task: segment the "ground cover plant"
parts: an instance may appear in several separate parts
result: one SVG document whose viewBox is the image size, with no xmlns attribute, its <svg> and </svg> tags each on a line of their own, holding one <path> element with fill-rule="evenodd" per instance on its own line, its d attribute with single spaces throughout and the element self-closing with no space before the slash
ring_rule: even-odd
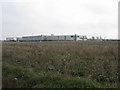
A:
<svg viewBox="0 0 120 90">
<path fill-rule="evenodd" d="M 117 88 L 118 78 L 118 42 L 114 41 L 80 41 L 76 42 L 72 41 L 53 41 L 49 42 L 3 42 L 2 45 L 3 45 L 2 50 L 2 78 L 3 88 Z"/>
</svg>

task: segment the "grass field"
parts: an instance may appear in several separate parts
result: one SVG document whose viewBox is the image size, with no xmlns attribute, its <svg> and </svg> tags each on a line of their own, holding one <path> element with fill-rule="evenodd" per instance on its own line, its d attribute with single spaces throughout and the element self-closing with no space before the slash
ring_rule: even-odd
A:
<svg viewBox="0 0 120 90">
<path fill-rule="evenodd" d="M 2 70 L 3 70 L 2 74 L 3 82 L 2 80 L 3 86 L 3 88 L 117 88 L 118 78 L 118 42 L 112 41 L 107 42 L 103 41 L 104 42 L 92 41 L 68 42 L 64 42 L 60 41 L 62 42 L 3 42 L 2 60 L 3 66 Z"/>
</svg>

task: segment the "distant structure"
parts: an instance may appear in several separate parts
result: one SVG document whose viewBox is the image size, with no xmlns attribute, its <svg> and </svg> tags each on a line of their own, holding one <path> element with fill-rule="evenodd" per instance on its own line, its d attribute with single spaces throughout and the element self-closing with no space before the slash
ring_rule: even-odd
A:
<svg viewBox="0 0 120 90">
<path fill-rule="evenodd" d="M 49 35 L 44 35 L 30 36 L 16 37 L 7 37 L 6 40 L 8 42 L 12 42 L 10 41 L 15 42 L 26 42 L 37 41 L 41 42 L 39 41 L 78 41 L 83 40 L 83 41 L 87 40 L 91 40 L 102 41 L 103 40 L 102 37 L 98 37 L 92 36 L 91 38 L 87 38 L 87 36 L 85 35 L 76 35 L 78 34 L 72 35 L 56 35 L 53 34 Z"/>
<path fill-rule="evenodd" d="M 16 41 L 18 39 L 15 37 L 8 37 L 7 36 L 6 41 Z"/>
</svg>

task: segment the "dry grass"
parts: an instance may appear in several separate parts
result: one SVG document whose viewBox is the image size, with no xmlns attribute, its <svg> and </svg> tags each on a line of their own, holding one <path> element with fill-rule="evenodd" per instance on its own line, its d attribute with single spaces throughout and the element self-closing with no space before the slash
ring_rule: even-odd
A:
<svg viewBox="0 0 120 90">
<path fill-rule="evenodd" d="M 3 86 L 6 87 L 12 87 L 12 85 L 9 85 L 5 83 L 10 80 L 12 79 L 8 77 L 7 78 L 7 73 L 5 73 L 6 71 L 8 72 L 6 67 L 11 66 L 9 65 L 16 67 L 18 66 L 22 68 L 23 69 L 27 69 L 27 71 L 36 73 L 40 73 L 42 71 L 47 73 L 51 72 L 55 74 L 52 74 L 60 77 L 63 76 L 67 77 L 65 78 L 66 80 L 67 78 L 68 77 L 72 77 L 76 78 L 81 77 L 95 82 L 98 83 L 104 87 L 117 87 L 118 75 L 117 67 L 118 61 L 118 42 L 107 42 L 87 41 L 81 41 L 79 42 L 17 42 L 4 42 L 3 45 L 3 49 L 2 58 L 3 56 Z M 31 87 L 43 87 L 40 85 L 38 85 L 39 83 Z M 24 85 L 20 87 L 25 87 Z M 9 71 L 12 72 L 12 71 L 13 70 Z M 4 80 L 8 80 L 6 81 L 4 81 Z M 44 85 L 43 85 L 44 87 L 46 86 Z"/>
</svg>

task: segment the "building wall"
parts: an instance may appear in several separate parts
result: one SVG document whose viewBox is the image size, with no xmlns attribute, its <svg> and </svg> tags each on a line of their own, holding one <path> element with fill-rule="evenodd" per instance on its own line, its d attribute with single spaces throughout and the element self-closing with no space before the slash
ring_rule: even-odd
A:
<svg viewBox="0 0 120 90">
<path fill-rule="evenodd" d="M 18 39 L 15 37 L 9 37 L 5 39 L 8 41 L 16 41 Z"/>
<path fill-rule="evenodd" d="M 6 41 L 66 41 L 64 40 L 69 41 L 73 41 L 86 40 L 90 40 L 86 38 L 88 37 L 84 35 L 78 35 L 74 34 L 76 35 L 44 35 L 34 36 L 30 36 L 16 37 L 18 38 L 14 37 L 10 37 L 6 38 Z M 96 37 L 91 37 L 90 41 L 91 40 L 101 40 L 102 38 L 101 37 L 99 38 L 100 37 L 94 38 Z"/>
<path fill-rule="evenodd" d="M 57 41 L 70 40 L 74 40 L 74 35 L 58 35 L 56 36 L 49 36 L 48 35 L 47 40 L 52 40 L 56 41 L 57 39 Z M 72 36 L 72 37 L 71 38 L 71 36 Z"/>
<path fill-rule="evenodd" d="M 43 37 L 41 36 L 25 36 L 27 37 L 22 37 L 22 41 L 39 41 L 43 40 Z"/>
</svg>

